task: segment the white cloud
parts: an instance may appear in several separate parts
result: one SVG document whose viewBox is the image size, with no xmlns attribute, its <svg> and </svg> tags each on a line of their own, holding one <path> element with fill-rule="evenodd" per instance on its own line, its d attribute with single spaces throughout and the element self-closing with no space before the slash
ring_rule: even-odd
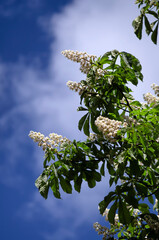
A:
<svg viewBox="0 0 159 240">
<path fill-rule="evenodd" d="M 4 62 L 0 66 L 1 75 L 5 77 L 12 86 L 12 92 L 11 99 L 15 104 L 14 109 L 7 111 L 0 121 L 1 128 L 8 124 L 20 126 L 19 130 L 12 133 L 9 138 L 9 147 L 7 147 L 12 155 L 12 161 L 16 163 L 17 156 L 14 149 L 18 149 L 18 154 L 22 154 L 23 149 L 19 149 L 19 143 L 25 140 L 29 130 L 41 131 L 47 134 L 53 131 L 64 135 L 69 138 L 81 138 L 84 136 L 78 132 L 77 125 L 80 114 L 75 111 L 79 103 L 79 97 L 74 93 L 69 91 L 65 85 L 68 80 L 79 81 L 85 77 L 78 71 L 79 65 L 70 62 L 61 55 L 61 51 L 65 49 L 71 49 L 83 51 L 97 55 L 101 55 L 107 51 L 115 49 L 127 51 L 133 54 L 139 58 L 143 66 L 143 72 L 145 76 L 145 82 L 140 84 L 136 91 L 135 96 L 142 100 L 142 93 L 149 91 L 151 83 L 158 81 L 158 48 L 151 43 L 150 39 L 144 36 L 144 40 L 140 41 L 135 37 L 131 24 L 132 20 L 137 16 L 138 12 L 137 8 L 129 1 L 123 0 L 113 1 L 99 0 L 101 1 L 82 0 L 80 1 L 76 0 L 64 8 L 60 14 L 53 15 L 49 23 L 44 22 L 43 26 L 48 26 L 48 31 L 51 37 L 55 39 L 50 47 L 50 57 L 49 64 L 46 69 L 42 71 L 39 67 L 33 64 L 28 65 L 21 61 L 9 65 L 8 69 Z M 101 183 L 95 191 L 90 191 L 85 187 L 80 195 L 74 194 L 65 198 L 62 203 L 51 198 L 44 202 L 38 194 L 35 194 L 26 207 L 27 211 L 27 217 L 33 217 L 40 212 L 41 208 L 49 215 L 56 220 L 57 218 L 59 228 L 55 234 L 62 230 L 68 235 L 75 231 L 76 227 L 86 221 L 92 221 L 93 217 L 96 216 L 97 204 L 102 199 L 103 193 L 103 188 L 106 193 L 108 178 L 105 183 Z M 41 163 L 39 160 L 41 153 L 35 149 L 35 154 L 33 158 L 35 162 L 36 172 L 39 172 Z M 69 230 L 66 221 L 63 217 L 65 214 L 73 223 L 74 229 Z M 5 167 L 12 166 L 10 160 L 3 165 L 3 171 L 5 171 Z M 5 91 L 6 82 L 1 84 Z M 2 99 L 6 98 L 1 92 Z M 61 240 L 66 240 L 63 235 Z M 41 18 L 41 25 L 44 20 Z"/>
<path fill-rule="evenodd" d="M 51 193 L 46 201 L 41 197 L 39 197 L 39 193 L 36 192 L 32 200 L 25 205 L 21 208 L 18 214 L 22 215 L 23 212 L 23 218 L 29 221 L 33 221 L 35 217 L 46 220 L 44 218 L 50 219 L 50 221 L 54 227 L 50 233 L 46 233 L 41 230 L 40 233 L 45 236 L 44 239 L 53 239 L 64 240 L 68 238 L 71 239 L 75 239 L 76 233 L 79 227 L 89 224 L 92 228 L 94 222 L 98 221 L 99 217 L 98 203 L 104 198 L 104 195 L 108 186 L 106 179 L 104 179 L 103 182 L 97 184 L 96 189 L 89 189 L 86 183 L 82 183 L 82 189 L 80 194 L 74 191 L 72 195 L 67 195 L 63 193 L 62 196 L 62 200 L 58 200 L 52 197 Z"/>
</svg>

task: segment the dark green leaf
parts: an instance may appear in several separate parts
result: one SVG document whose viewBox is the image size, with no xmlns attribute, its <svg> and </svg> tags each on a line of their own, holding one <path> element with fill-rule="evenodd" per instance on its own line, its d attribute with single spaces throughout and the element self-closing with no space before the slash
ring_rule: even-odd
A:
<svg viewBox="0 0 159 240">
<path fill-rule="evenodd" d="M 154 17 L 158 19 L 159 18 L 158 14 L 154 11 L 148 10 L 147 13 L 154 16 Z"/>
<path fill-rule="evenodd" d="M 119 200 L 119 209 L 118 213 L 119 215 L 119 219 L 122 224 L 127 225 L 131 222 L 131 217 L 128 209 L 127 208 L 125 201 L 122 201 L 120 198 Z"/>
<path fill-rule="evenodd" d="M 111 224 L 114 224 L 115 220 L 114 220 L 117 208 L 117 201 L 115 201 L 113 205 L 111 207 L 108 214 L 108 219 Z"/>
<path fill-rule="evenodd" d="M 141 183 L 137 183 L 136 181 L 135 186 L 137 191 L 140 196 L 147 196 L 148 190 L 146 186 Z"/>
<path fill-rule="evenodd" d="M 115 192 L 109 192 L 109 193 L 104 199 L 104 200 L 99 203 L 99 210 L 101 214 L 103 214 L 105 210 L 109 204 L 109 203 L 115 199 Z"/>
<path fill-rule="evenodd" d="M 109 185 L 111 187 L 115 180 L 115 177 L 114 176 L 110 176 Z"/>
<path fill-rule="evenodd" d="M 99 132 L 96 125 L 95 126 L 95 121 L 96 119 L 93 114 L 92 112 L 91 117 L 91 127 L 93 131 L 93 132 L 98 134 Z"/>
<path fill-rule="evenodd" d="M 159 201 L 159 188 L 157 192 L 155 192 L 155 196 L 158 201 Z"/>
<path fill-rule="evenodd" d="M 102 164 L 101 169 L 100 167 L 100 172 L 102 176 L 105 176 L 105 160 Z"/>
<path fill-rule="evenodd" d="M 115 174 L 115 170 L 114 169 L 110 163 L 111 162 L 107 161 L 107 168 L 109 172 L 110 175 L 114 175 Z"/>
<path fill-rule="evenodd" d="M 101 180 L 101 176 L 100 173 L 99 173 L 95 171 L 93 171 L 92 174 L 94 179 L 98 182 L 102 181 Z"/>
<path fill-rule="evenodd" d="M 84 130 L 85 135 L 89 136 L 90 135 L 89 126 L 89 114 L 85 122 L 83 128 L 83 132 Z"/>
<path fill-rule="evenodd" d="M 153 32 L 151 36 L 151 40 L 152 40 L 154 44 L 158 44 L 157 43 L 158 29 L 158 24 L 157 24 L 154 31 Z"/>
<path fill-rule="evenodd" d="M 88 115 L 88 113 L 84 115 L 80 120 L 78 124 L 78 129 L 81 131 L 85 121 Z"/>
<path fill-rule="evenodd" d="M 94 188 L 96 186 L 96 182 L 95 179 L 91 178 L 87 178 L 87 180 L 89 188 Z"/>
<path fill-rule="evenodd" d="M 143 213 L 149 213 L 149 206 L 148 205 L 144 203 L 140 203 L 138 209 L 139 207 L 139 210 Z"/>
<path fill-rule="evenodd" d="M 149 198 L 148 199 L 151 204 L 154 204 L 154 199 L 152 195 L 151 195 L 147 197 Z"/>
<path fill-rule="evenodd" d="M 74 189 L 78 192 L 80 192 L 81 188 L 82 180 L 82 175 L 81 174 L 75 178 L 74 183 Z"/>
<path fill-rule="evenodd" d="M 146 32 L 149 36 L 150 32 L 152 32 L 152 29 L 150 24 L 146 16 L 147 15 L 144 15 L 145 23 Z"/>
<path fill-rule="evenodd" d="M 50 180 L 50 184 L 49 184 L 52 190 L 55 197 L 60 199 L 61 198 L 59 190 L 59 184 L 58 180 L 56 176 L 52 176 L 52 179 Z"/>
<path fill-rule="evenodd" d="M 72 192 L 72 186 L 68 180 L 63 178 L 62 176 L 59 176 L 60 182 L 61 188 L 62 186 L 63 191 L 69 194 L 73 193 Z"/>
</svg>

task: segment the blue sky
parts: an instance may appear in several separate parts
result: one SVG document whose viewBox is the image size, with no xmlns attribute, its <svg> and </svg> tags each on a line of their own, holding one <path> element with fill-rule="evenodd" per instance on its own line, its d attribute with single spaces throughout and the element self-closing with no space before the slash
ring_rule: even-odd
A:
<svg viewBox="0 0 159 240">
<path fill-rule="evenodd" d="M 46 135 L 52 132 L 58 133 L 71 139 L 82 139 L 84 135 L 77 130 L 77 125 L 80 115 L 76 110 L 79 105 L 79 97 L 67 88 L 66 84 L 67 80 L 78 81 L 86 77 L 80 73 L 78 64 L 72 63 L 61 55 L 61 50 L 70 49 L 83 51 L 100 56 L 107 51 L 115 49 L 129 52 L 138 57 L 143 66 L 144 82 L 134 89 L 134 96 L 141 101 L 143 93 L 151 92 L 150 85 L 154 83 L 159 83 L 158 77 L 159 73 L 158 62 L 159 50 L 146 35 L 141 42 L 134 35 L 131 23 L 138 13 L 137 6 L 134 5 L 134 1 L 120 0 L 79 0 L 29 0 L 25 1 L 7 0 L 0 0 L 0 7 L 0 123 L 1 139 L 0 152 L 1 159 L 0 163 L 1 205 L 1 218 L 0 223 L 1 239 L 6 240 L 14 239 L 19 240 L 60 240 L 99 239 L 92 226 L 95 221 L 105 222 L 99 214 L 97 206 L 109 190 L 108 185 L 108 176 L 94 189 L 89 190 L 85 183 L 80 194 L 74 192 L 72 196 L 62 194 L 63 200 L 55 200 L 50 192 L 48 200 L 42 198 L 34 185 L 35 180 L 42 171 L 43 151 L 27 137 L 30 130 L 39 131 Z"/>
</svg>

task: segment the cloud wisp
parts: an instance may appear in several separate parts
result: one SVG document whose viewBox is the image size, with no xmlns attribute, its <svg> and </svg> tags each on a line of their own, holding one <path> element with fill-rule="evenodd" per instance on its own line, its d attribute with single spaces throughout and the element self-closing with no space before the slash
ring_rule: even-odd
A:
<svg viewBox="0 0 159 240">
<path fill-rule="evenodd" d="M 79 1 L 76 0 L 64 8 L 61 13 L 53 15 L 48 23 L 48 33 L 54 39 L 50 46 L 49 66 L 42 70 L 33 61 L 28 65 L 20 59 L 18 62 L 7 64 L 2 61 L 0 64 L 1 84 L 2 88 L 0 95 L 3 103 L 7 99 L 3 91 L 8 91 L 10 95 L 10 100 L 8 97 L 8 107 L 0 119 L 0 126 L 3 130 L 4 135 L 8 134 L 7 139 L 2 148 L 8 150 L 13 158 L 6 157 L 6 162 L 1 165 L 4 173 L 9 166 L 14 168 L 13 174 L 7 174 L 14 178 L 17 164 L 17 159 L 20 159 L 23 153 L 20 143 L 26 141 L 28 145 L 30 141 L 25 139 L 30 130 L 39 131 L 47 135 L 50 132 L 55 132 L 63 135 L 71 139 L 76 138 L 83 138 L 82 134 L 78 132 L 77 127 L 78 120 L 80 115 L 75 111 L 79 104 L 79 96 L 67 89 L 66 84 L 67 80 L 78 81 L 86 77 L 80 73 L 78 64 L 70 62 L 61 55 L 61 51 L 67 49 L 86 51 L 91 54 L 101 55 L 107 51 L 115 49 L 127 51 L 137 56 L 141 61 L 143 65 L 143 72 L 145 76 L 146 82 L 139 84 L 139 88 L 135 89 L 135 96 L 141 100 L 143 93 L 149 91 L 150 85 L 157 80 L 158 73 L 157 48 L 146 38 L 141 41 L 135 38 L 131 24 L 132 20 L 139 14 L 133 4 L 125 0 L 111 1 L 100 0 L 100 1 L 83 0 Z M 107 180 L 103 183 L 99 184 L 96 191 L 89 191 L 85 185 L 80 195 L 74 194 L 70 197 L 65 197 L 63 203 L 56 201 L 50 197 L 45 203 L 41 198 L 41 196 L 36 193 L 24 207 L 23 215 L 27 218 L 34 218 L 41 209 L 58 222 L 59 231 L 62 230 L 66 235 L 74 237 L 71 232 L 75 232 L 76 228 L 85 221 L 91 221 L 96 216 L 97 204 L 103 195 L 103 189 L 108 189 Z M 42 165 L 42 154 L 36 150 L 37 146 L 30 143 L 34 150 L 32 167 L 37 174 Z M 66 219 L 63 217 L 65 214 L 73 223 L 73 227 L 69 231 Z M 61 235 L 61 240 L 68 239 Z M 59 233 L 55 231 L 54 236 Z M 49 239 L 49 234 L 45 239 Z M 47 25 L 45 21 L 43 25 Z M 41 18 L 41 25 L 43 18 Z M 76 203 L 78 201 L 78 208 Z M 90 203 L 89 199 L 92 199 Z"/>
</svg>

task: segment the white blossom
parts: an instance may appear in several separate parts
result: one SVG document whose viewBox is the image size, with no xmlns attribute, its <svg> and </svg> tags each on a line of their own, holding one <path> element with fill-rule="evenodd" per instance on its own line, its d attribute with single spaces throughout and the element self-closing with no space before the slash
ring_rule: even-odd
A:
<svg viewBox="0 0 159 240">
<path fill-rule="evenodd" d="M 155 103 L 155 105 L 159 103 L 159 97 L 154 96 L 150 93 L 147 93 L 143 95 L 145 102 L 146 100 L 148 104 Z"/>
<path fill-rule="evenodd" d="M 50 132 L 49 137 L 45 137 L 44 135 L 39 132 L 30 131 L 29 136 L 32 139 L 39 144 L 37 145 L 41 147 L 42 147 L 45 152 L 48 149 L 52 150 L 53 149 L 57 147 L 61 147 L 59 148 L 61 149 L 65 148 L 65 146 L 71 143 L 70 140 L 65 137 L 64 137 L 61 135 L 59 135 L 55 133 L 51 133 Z"/>
<path fill-rule="evenodd" d="M 69 81 L 68 80 L 67 85 L 69 88 L 70 89 L 75 91 L 79 93 L 80 96 L 85 90 L 89 88 L 89 87 L 86 86 L 79 82 L 80 83 L 78 83 L 74 81 L 75 82 L 71 81 Z"/>
<path fill-rule="evenodd" d="M 79 62 L 80 64 L 80 68 L 81 72 L 86 73 L 84 74 L 88 74 L 91 68 L 92 64 L 92 62 L 94 62 L 97 57 L 98 56 L 93 55 L 89 55 L 89 54 L 85 52 L 81 52 L 70 50 L 65 50 L 61 52 L 65 57 L 75 62 Z"/>
<path fill-rule="evenodd" d="M 159 86 L 154 83 L 151 85 L 151 87 L 154 91 L 156 96 L 159 97 Z"/>
<path fill-rule="evenodd" d="M 126 127 L 127 125 L 128 124 L 124 122 L 123 125 L 121 121 L 113 120 L 110 119 L 102 116 L 100 116 L 95 120 L 95 124 L 100 132 L 102 132 L 103 136 L 104 136 L 111 141 L 114 141 L 116 136 L 117 136 L 117 134 L 118 130 L 122 128 L 122 127 Z"/>
</svg>

